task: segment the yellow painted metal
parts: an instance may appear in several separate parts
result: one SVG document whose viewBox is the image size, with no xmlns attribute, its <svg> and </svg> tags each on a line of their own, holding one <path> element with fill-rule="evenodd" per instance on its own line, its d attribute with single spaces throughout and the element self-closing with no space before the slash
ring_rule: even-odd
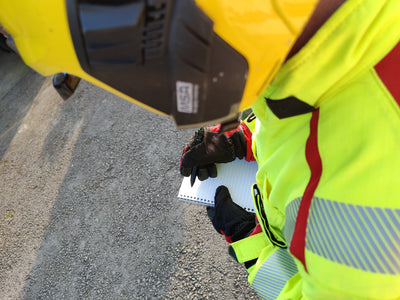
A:
<svg viewBox="0 0 400 300">
<path fill-rule="evenodd" d="M 314 10 L 318 0 L 245 0 L 196 0 L 197 5 L 214 21 L 214 31 L 245 57 L 249 65 L 249 71 L 244 93 L 240 107 L 241 111 L 249 107 L 265 89 L 278 71 L 290 49 Z"/>
<path fill-rule="evenodd" d="M 269 84 L 283 62 L 285 57 L 313 11 L 318 0 L 245 0 L 196 0 L 197 5 L 214 21 L 214 31 L 245 57 L 249 65 L 249 70 L 245 89 L 240 108 L 242 110 L 250 106 Z M 68 24 L 65 0 L 20 0 L 16 1 L 0 0 L 0 22 L 14 38 L 17 48 L 25 63 L 43 75 L 49 75 L 59 72 L 66 72 L 80 77 L 104 88 L 124 98 L 153 111 L 154 109 L 144 105 L 87 74 L 81 67 L 74 48 Z"/>
<path fill-rule="evenodd" d="M 77 75 L 81 75 L 81 69 L 75 53 L 69 29 L 65 4 L 65 0 L 22 0 L 16 1 L 0 0 L 0 22 L 13 37 L 19 52 L 27 65 L 44 75 L 49 75 L 63 71 L 67 71 Z"/>
<path fill-rule="evenodd" d="M 81 67 L 74 48 L 68 23 L 67 15 L 66 0 L 20 0 L 16 1 L 0 0 L 0 23 L 10 33 L 14 40 L 19 53 L 26 64 L 36 71 L 45 76 L 51 75 L 60 72 L 66 72 L 72 74 L 95 84 L 117 95 L 156 113 L 164 114 L 132 98 L 109 86 L 86 73 Z"/>
</svg>

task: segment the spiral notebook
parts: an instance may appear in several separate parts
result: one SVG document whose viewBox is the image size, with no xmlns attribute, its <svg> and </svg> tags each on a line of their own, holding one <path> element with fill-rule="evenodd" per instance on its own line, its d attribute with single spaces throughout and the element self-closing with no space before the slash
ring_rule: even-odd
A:
<svg viewBox="0 0 400 300">
<path fill-rule="evenodd" d="M 248 211 L 255 212 L 252 196 L 252 186 L 256 181 L 256 174 L 258 167 L 256 161 L 248 162 L 244 160 L 237 159 L 231 163 L 217 164 L 217 172 L 218 174 L 216 178 L 210 178 L 204 181 L 201 181 L 197 178 L 192 188 L 190 184 L 190 177 L 184 177 L 178 195 L 179 200 L 192 202 L 209 206 L 214 206 L 214 198 L 216 189 L 221 185 L 226 186 L 229 190 L 233 201 Z"/>
</svg>

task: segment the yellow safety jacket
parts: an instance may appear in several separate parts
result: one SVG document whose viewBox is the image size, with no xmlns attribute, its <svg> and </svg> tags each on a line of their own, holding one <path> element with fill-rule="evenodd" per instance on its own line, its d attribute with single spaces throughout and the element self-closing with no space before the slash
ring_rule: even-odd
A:
<svg viewBox="0 0 400 300">
<path fill-rule="evenodd" d="M 399 0 L 348 0 L 331 17 L 300 52 L 286 62 L 264 94 L 254 103 L 253 110 L 257 117 L 253 135 L 253 151 L 259 166 L 253 194 L 258 218 L 264 232 L 231 244 L 239 263 L 259 259 L 249 270 L 249 281 L 262 298 L 271 299 L 400 299 L 400 4 Z"/>
</svg>

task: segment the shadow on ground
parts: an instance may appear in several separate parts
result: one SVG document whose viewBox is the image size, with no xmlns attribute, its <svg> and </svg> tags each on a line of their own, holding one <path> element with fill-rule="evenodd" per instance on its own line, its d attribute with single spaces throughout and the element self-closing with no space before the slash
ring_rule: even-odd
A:
<svg viewBox="0 0 400 300">
<path fill-rule="evenodd" d="M 179 156 L 192 131 L 178 131 L 170 119 L 150 113 L 139 107 L 112 95 L 83 81 L 72 98 L 63 104 L 52 88 L 50 78 L 45 79 L 24 68 L 19 69 L 15 66 L 10 68 L 15 79 L 13 88 L 0 99 L 7 109 L 0 116 L 0 125 L 11 129 L 2 131 L 0 142 L 3 152 L 0 171 L 2 177 L 0 211 L 2 218 L 0 225 L 2 240 L 0 258 L 3 263 L 0 269 L 0 286 L 4 299 L 220 299 L 255 299 L 255 294 L 247 284 L 245 268 L 228 258 L 225 240 L 215 232 L 207 218 L 204 207 L 180 202 L 176 198 L 181 179 L 178 173 Z M 18 107 L 12 109 L 15 98 L 21 98 Z M 38 89 L 33 91 L 32 84 Z"/>
</svg>

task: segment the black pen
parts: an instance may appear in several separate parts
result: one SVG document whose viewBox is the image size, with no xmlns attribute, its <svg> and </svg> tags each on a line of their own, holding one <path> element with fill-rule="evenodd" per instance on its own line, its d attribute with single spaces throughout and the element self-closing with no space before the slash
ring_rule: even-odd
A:
<svg viewBox="0 0 400 300">
<path fill-rule="evenodd" d="M 192 168 L 192 169 L 191 177 L 190 182 L 192 188 L 193 186 L 194 185 L 198 170 L 198 167 L 196 166 Z"/>
<path fill-rule="evenodd" d="M 204 135 L 204 129 L 202 126 L 195 134 L 194 141 L 192 145 L 193 146 L 200 144 L 202 142 Z M 192 169 L 191 177 L 190 182 L 192 188 L 194 184 L 197 176 L 199 167 L 198 166 L 194 166 Z"/>
</svg>

